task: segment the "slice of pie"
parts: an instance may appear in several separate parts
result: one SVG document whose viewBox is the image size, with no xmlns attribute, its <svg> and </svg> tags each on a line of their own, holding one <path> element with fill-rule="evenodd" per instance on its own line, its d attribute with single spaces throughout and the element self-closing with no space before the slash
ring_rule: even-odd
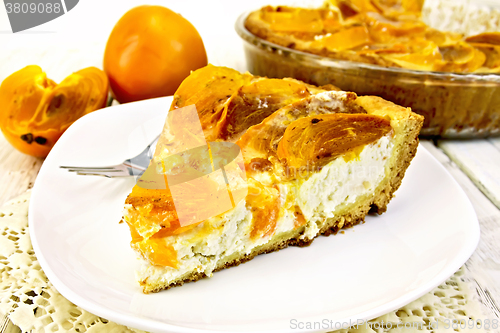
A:
<svg viewBox="0 0 500 333">
<path fill-rule="evenodd" d="M 275 251 L 291 245 L 308 246 L 318 235 L 328 235 L 361 222 L 368 212 L 384 213 L 416 151 L 423 118 L 410 110 L 373 96 L 358 97 L 355 93 L 340 91 L 333 86 L 315 87 L 293 79 L 268 79 L 240 73 L 228 68 L 208 66 L 192 73 L 181 85 L 177 91 L 150 168 L 136 185 L 126 200 L 124 215 L 132 234 L 131 246 L 138 254 L 143 264 L 137 276 L 144 293 L 155 292 L 212 275 L 216 271 L 248 261 L 259 254 Z"/>
</svg>

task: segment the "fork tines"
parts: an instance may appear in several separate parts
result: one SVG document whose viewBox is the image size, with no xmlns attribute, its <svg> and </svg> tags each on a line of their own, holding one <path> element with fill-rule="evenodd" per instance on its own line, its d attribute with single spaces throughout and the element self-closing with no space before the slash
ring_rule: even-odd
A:
<svg viewBox="0 0 500 333">
<path fill-rule="evenodd" d="M 64 166 L 60 166 L 60 168 L 68 170 L 70 172 L 74 172 L 78 175 L 91 175 L 109 177 L 107 178 L 125 176 L 130 176 L 129 172 L 123 169 L 118 169 L 114 166 L 110 167 L 84 167 Z"/>
</svg>

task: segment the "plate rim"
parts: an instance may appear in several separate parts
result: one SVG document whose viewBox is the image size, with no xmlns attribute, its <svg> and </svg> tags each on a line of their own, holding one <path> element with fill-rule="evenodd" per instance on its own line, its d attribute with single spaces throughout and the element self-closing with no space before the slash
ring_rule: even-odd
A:
<svg viewBox="0 0 500 333">
<path fill-rule="evenodd" d="M 28 212 L 28 223 L 32 245 L 37 259 L 46 276 L 59 293 L 71 302 L 89 312 L 96 315 L 123 325 L 150 331 L 172 331 L 185 333 L 206 332 L 210 330 L 180 326 L 158 321 L 154 319 L 128 315 L 100 304 L 89 302 L 69 287 L 59 278 L 45 258 L 37 240 L 36 222 L 34 222 L 35 210 L 38 194 L 41 190 L 35 181 L 30 200 Z M 344 322 L 364 318 L 372 319 L 401 307 L 421 297 L 445 281 L 451 276 L 465 263 L 475 250 L 478 244 L 480 236 L 480 228 L 476 213 L 472 204 L 462 188 L 451 174 L 445 168 L 423 145 L 419 144 L 418 153 L 426 156 L 444 172 L 457 190 L 457 194 L 461 195 L 466 205 L 465 210 L 470 211 L 474 219 L 470 221 L 468 237 L 461 250 L 445 268 L 426 283 L 416 289 L 380 306 L 365 311 L 356 315 L 356 319 L 352 316 L 341 320 Z M 58 143 L 66 140 L 67 135 L 87 122 L 91 123 L 104 112 L 111 113 L 119 112 L 120 108 L 136 105 L 153 103 L 158 101 L 172 99 L 172 96 L 158 98 L 113 106 L 89 114 L 77 120 L 61 137 L 54 147 L 58 147 Z M 294 332 L 318 332 L 327 331 L 320 329 L 316 330 L 294 329 Z M 37 181 L 40 175 L 44 175 L 48 165 L 44 162 L 37 177 Z M 282 330 L 264 330 L 259 332 L 288 332 L 292 329 L 284 329 Z M 51 161 L 51 154 L 45 159 Z M 129 112 L 141 112 L 133 109 Z"/>
</svg>

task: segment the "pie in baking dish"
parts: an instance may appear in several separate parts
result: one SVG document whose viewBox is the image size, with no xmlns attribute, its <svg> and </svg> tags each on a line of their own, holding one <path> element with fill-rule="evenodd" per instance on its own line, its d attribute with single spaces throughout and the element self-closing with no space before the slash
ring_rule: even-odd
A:
<svg viewBox="0 0 500 333">
<path fill-rule="evenodd" d="M 145 293 L 158 291 L 210 276 L 216 271 L 245 262 L 259 254 L 275 251 L 291 245 L 303 246 L 310 244 L 318 235 L 328 235 L 361 222 L 368 212 L 384 213 L 416 151 L 423 118 L 410 110 L 373 96 L 358 97 L 355 93 L 340 91 L 332 86 L 317 87 L 292 79 L 271 79 L 244 74 L 228 68 L 209 65 L 193 72 L 181 85 L 177 91 L 148 172 L 150 178 L 143 176 L 126 199 L 124 217 L 132 233 L 131 245 L 143 262 L 137 278 Z M 224 204 L 218 199 L 229 198 Z"/>
<path fill-rule="evenodd" d="M 379 65 L 387 67 L 396 67 L 416 70 L 465 73 L 471 72 L 492 73 L 500 72 L 500 32 L 485 33 L 465 38 L 460 34 L 440 31 L 427 26 L 420 18 L 423 1 L 365 0 L 330 0 L 328 6 L 314 9 L 282 6 L 275 7 L 267 6 L 249 14 L 245 22 L 245 27 L 256 36 L 279 45 L 297 50 L 331 58 Z"/>
</svg>

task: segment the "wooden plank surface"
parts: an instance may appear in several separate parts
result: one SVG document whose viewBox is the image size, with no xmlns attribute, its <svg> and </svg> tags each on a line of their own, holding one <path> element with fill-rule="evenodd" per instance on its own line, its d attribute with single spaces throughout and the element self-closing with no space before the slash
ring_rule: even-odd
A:
<svg viewBox="0 0 500 333">
<path fill-rule="evenodd" d="M 0 135 L 0 205 L 1 205 L 8 200 L 21 194 L 33 186 L 37 174 L 42 164 L 43 160 L 23 154 L 14 149 L 6 140 L 3 135 Z"/>
<path fill-rule="evenodd" d="M 450 158 L 453 162 L 457 164 L 460 168 L 474 183 L 499 209 L 500 207 L 500 139 L 493 140 L 479 140 L 457 141 L 439 141 L 438 145 Z"/>
<path fill-rule="evenodd" d="M 421 140 L 421 144 L 441 163 L 460 185 L 471 201 L 476 212 L 479 221 L 481 232 L 481 237 L 477 248 L 466 264 L 466 274 L 469 279 L 474 282 L 478 296 L 481 302 L 490 316 L 500 318 L 500 211 L 476 186 L 472 179 L 468 177 L 464 171 L 442 150 L 437 147 L 430 141 Z M 476 145 L 484 144 L 485 139 L 478 141 L 469 141 Z M 460 156 L 460 150 L 458 150 L 458 156 Z M 452 145 L 451 141 L 447 146 Z M 481 164 L 481 160 L 476 163 Z"/>
</svg>

